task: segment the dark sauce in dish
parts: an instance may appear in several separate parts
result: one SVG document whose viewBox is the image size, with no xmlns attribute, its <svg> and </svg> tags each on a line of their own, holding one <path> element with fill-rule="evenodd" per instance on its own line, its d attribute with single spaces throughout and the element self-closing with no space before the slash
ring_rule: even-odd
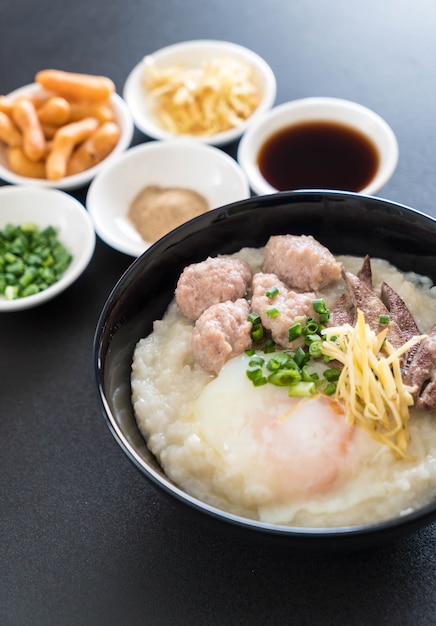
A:
<svg viewBox="0 0 436 626">
<path fill-rule="evenodd" d="M 258 157 L 258 164 L 263 177 L 278 191 L 308 188 L 332 189 L 359 192 L 375 177 L 379 164 L 379 153 L 372 141 L 362 133 L 351 127 L 344 124 L 330 121 L 311 121 L 292 125 L 277 132 L 266 141 L 261 148 Z"/>
</svg>

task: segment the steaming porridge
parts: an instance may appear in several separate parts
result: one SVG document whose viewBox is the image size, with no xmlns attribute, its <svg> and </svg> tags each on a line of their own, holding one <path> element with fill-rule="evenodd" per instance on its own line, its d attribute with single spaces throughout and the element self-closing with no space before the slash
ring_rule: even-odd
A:
<svg viewBox="0 0 436 626">
<path fill-rule="evenodd" d="M 406 370 L 406 361 L 425 343 L 432 355 L 431 331 L 436 324 L 435 289 L 429 279 L 401 272 L 385 261 L 371 258 L 370 290 L 377 295 L 384 284 L 406 303 L 420 334 L 406 332 L 403 317 L 399 316 L 402 341 L 396 348 L 395 299 L 390 300 L 389 315 L 378 315 L 377 324 L 389 326 L 381 351 L 392 345 L 390 367 L 395 377 L 394 359 L 398 352 L 404 378 L 394 402 L 404 400 L 398 411 L 403 422 L 389 431 L 370 410 L 386 392 L 374 388 L 371 403 L 355 399 L 357 369 L 366 381 L 368 373 L 357 364 L 343 379 L 348 361 L 339 364 L 318 351 L 338 346 L 337 329 L 348 328 L 347 342 L 358 341 L 357 327 L 363 332 L 364 321 L 339 324 L 331 319 L 322 325 L 323 305 L 337 321 L 350 314 L 350 293 L 357 308 L 367 299 L 368 278 L 359 273 L 364 259 L 343 256 L 330 260 L 329 274 L 310 275 L 307 285 L 295 285 L 297 277 L 280 276 L 281 269 L 275 265 L 274 250 L 246 248 L 228 258 L 233 264 L 207 268 L 214 285 L 221 283 L 234 292 L 217 295 L 217 303 L 203 303 L 204 293 L 210 294 L 213 286 L 193 295 L 198 278 L 181 276 L 175 296 L 162 320 L 156 320 L 152 333 L 139 341 L 134 352 L 131 381 L 133 405 L 137 422 L 148 446 L 168 476 L 177 485 L 201 501 L 235 514 L 273 524 L 314 527 L 332 527 L 370 523 L 405 514 L 433 500 L 436 494 L 436 410 L 428 399 L 435 367 L 427 375 L 427 382 L 417 396 L 417 367 Z M 295 358 L 309 348 L 289 330 L 302 324 L 304 328 L 316 323 L 313 357 L 306 355 L 303 367 L 286 365 L 285 382 L 274 378 L 277 355 Z M 336 382 L 324 381 L 325 369 L 335 370 Z M 252 330 L 259 326 L 265 334 L 258 344 Z M 296 370 L 301 379 L 289 386 L 287 380 Z M 352 406 L 361 413 L 353 420 L 347 419 Z M 394 409 L 388 408 L 389 420 L 399 419 Z M 225 272 L 229 279 L 221 280 L 213 272 Z M 372 386 L 378 385 L 385 375 L 377 375 Z M 371 310 L 365 312 L 367 334 Z M 286 319 L 286 333 L 277 324 Z M 415 341 L 402 355 L 401 344 L 408 346 Z M 257 306 L 258 318 L 249 317 Z M 293 244 L 313 244 L 307 240 Z"/>
</svg>

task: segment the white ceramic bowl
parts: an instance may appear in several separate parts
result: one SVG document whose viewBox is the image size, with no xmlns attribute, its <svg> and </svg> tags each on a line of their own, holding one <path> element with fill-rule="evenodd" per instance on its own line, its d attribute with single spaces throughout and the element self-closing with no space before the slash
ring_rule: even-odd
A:
<svg viewBox="0 0 436 626">
<path fill-rule="evenodd" d="M 140 255 L 151 245 L 143 240 L 127 216 L 129 206 L 137 194 L 148 185 L 159 185 L 163 187 L 180 187 L 192 189 L 204 196 L 211 210 L 249 197 L 250 193 L 248 182 L 244 172 L 232 157 L 215 147 L 181 139 L 164 141 L 151 141 L 131 148 L 114 160 L 99 173 L 90 185 L 87 195 L 86 204 L 97 233 L 104 242 L 121 252 L 135 257 Z"/>
<path fill-rule="evenodd" d="M 132 116 L 128 107 L 122 98 L 117 94 L 111 95 L 111 104 L 114 110 L 116 118 L 121 130 L 121 134 L 118 143 L 110 154 L 100 163 L 95 166 L 77 174 L 64 177 L 58 181 L 54 181 L 25 177 L 15 174 L 9 167 L 6 156 L 6 145 L 0 141 L 0 178 L 8 183 L 20 185 L 29 185 L 33 187 L 43 187 L 63 189 L 65 190 L 78 188 L 88 184 L 101 168 L 103 164 L 110 161 L 129 147 L 133 136 L 134 126 Z M 24 86 L 8 94 L 8 98 L 45 92 L 36 82 L 31 84 Z"/>
<path fill-rule="evenodd" d="M 64 273 L 58 281 L 44 290 L 34 295 L 12 300 L 8 300 L 0 295 L 0 312 L 10 312 L 35 307 L 55 297 L 72 284 L 82 273 L 89 263 L 93 255 L 96 239 L 92 221 L 84 207 L 70 195 L 60 190 L 26 186 L 2 186 L 0 190 L 0 231 L 8 224 L 19 225 L 26 223 L 35 223 L 40 230 L 50 225 L 56 229 L 58 239 L 72 255 L 72 261 Z"/>
<path fill-rule="evenodd" d="M 266 140 L 281 130 L 295 124 L 312 121 L 325 121 L 341 123 L 357 130 L 373 142 L 379 152 L 379 165 L 374 176 L 368 185 L 358 191 L 363 194 L 368 195 L 376 193 L 385 185 L 392 175 L 397 165 L 399 152 L 397 140 L 390 126 L 377 114 L 371 110 L 359 104 L 343 99 L 319 97 L 312 97 L 288 102 L 275 107 L 252 123 L 243 136 L 238 148 L 237 160 L 247 174 L 251 188 L 256 194 L 261 195 L 278 192 L 264 177 L 259 169 L 258 160 L 259 152 Z"/>
<path fill-rule="evenodd" d="M 276 79 L 270 66 L 256 53 L 240 45 L 224 41 L 206 40 L 194 40 L 174 44 L 161 49 L 151 54 L 158 67 L 168 67 L 176 65 L 181 65 L 187 67 L 199 67 L 206 61 L 224 56 L 229 56 L 248 63 L 255 69 L 255 80 L 263 94 L 262 100 L 253 114 L 241 125 L 219 133 L 207 136 L 189 136 L 197 141 L 217 146 L 226 144 L 239 138 L 248 127 L 252 123 L 264 112 L 273 106 L 276 95 Z M 143 84 L 143 77 L 144 69 L 142 60 L 134 68 L 129 75 L 124 86 L 123 96 L 131 111 L 137 128 L 149 137 L 157 139 L 168 139 L 174 137 L 181 137 L 165 130 L 156 124 L 153 114 L 147 103 L 146 90 Z"/>
</svg>

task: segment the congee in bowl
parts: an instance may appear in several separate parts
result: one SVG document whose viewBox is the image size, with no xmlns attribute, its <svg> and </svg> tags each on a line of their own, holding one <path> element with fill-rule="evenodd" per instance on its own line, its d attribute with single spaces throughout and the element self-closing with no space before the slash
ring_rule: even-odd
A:
<svg viewBox="0 0 436 626">
<path fill-rule="evenodd" d="M 246 530 L 317 542 L 340 537 L 353 541 L 397 534 L 415 528 L 434 516 L 436 493 L 436 371 L 434 265 L 431 256 L 436 237 L 435 221 L 411 209 L 382 200 L 337 192 L 292 192 L 238 202 L 191 221 L 158 242 L 131 266 L 113 291 L 103 311 L 96 334 L 95 349 L 97 380 L 105 414 L 112 430 L 123 449 L 149 478 L 191 507 Z"/>
</svg>

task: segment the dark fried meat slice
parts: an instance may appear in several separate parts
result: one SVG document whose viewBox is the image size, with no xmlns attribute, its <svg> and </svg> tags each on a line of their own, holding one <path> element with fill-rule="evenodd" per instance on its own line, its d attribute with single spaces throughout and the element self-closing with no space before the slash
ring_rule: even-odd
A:
<svg viewBox="0 0 436 626">
<path fill-rule="evenodd" d="M 344 269 L 342 273 L 347 286 L 351 293 L 353 300 L 356 317 L 353 322 L 355 323 L 357 316 L 357 310 L 359 309 L 364 313 L 365 321 L 373 331 L 377 333 L 386 328 L 386 325 L 380 324 L 380 316 L 386 315 L 389 316 L 389 311 L 382 301 L 373 290 L 355 275 Z M 397 323 L 390 319 L 388 326 L 388 333 L 387 338 L 394 348 L 397 349 L 405 343 L 405 339 Z"/>
<path fill-rule="evenodd" d="M 432 410 L 436 409 L 436 326 L 434 326 L 426 338 L 421 341 L 408 367 L 404 377 L 404 383 L 416 388 L 414 394 L 415 405 L 419 408 L 425 410 Z"/>
<path fill-rule="evenodd" d="M 252 324 L 247 319 L 250 312 L 250 306 L 247 300 L 239 299 L 234 302 L 228 301 L 212 305 L 205 310 L 195 323 L 192 338 L 192 347 L 195 360 L 209 373 L 218 374 L 223 365 L 231 358 L 240 354 L 251 347 L 252 341 L 251 336 Z"/>
<path fill-rule="evenodd" d="M 305 291 L 310 291 L 322 288 L 335 281 L 339 280 L 341 276 L 341 265 L 329 250 L 310 235 L 277 235 L 269 238 L 264 250 L 264 261 L 263 272 L 274 274 L 290 288 Z"/>
<path fill-rule="evenodd" d="M 369 255 L 365 255 L 362 265 L 357 275 L 358 278 L 369 287 L 373 289 L 371 260 Z"/>
<path fill-rule="evenodd" d="M 415 336 L 421 334 L 414 319 L 408 308 L 400 296 L 385 282 L 383 282 L 381 288 L 381 299 L 389 311 L 390 317 L 392 320 L 396 322 L 401 330 L 406 341 Z"/>
<path fill-rule="evenodd" d="M 329 326 L 339 326 L 347 324 L 353 325 L 355 321 L 354 299 L 349 289 L 346 289 L 339 297 L 331 309 L 330 316 Z M 357 277 L 370 288 L 372 289 L 372 269 L 369 255 L 366 255 L 361 268 L 357 274 Z"/>
<path fill-rule="evenodd" d="M 413 317 L 408 308 L 400 296 L 385 282 L 383 282 L 381 288 L 381 298 L 389 311 L 390 319 L 397 323 L 404 337 L 405 341 L 407 341 L 413 337 L 420 334 L 419 329 Z M 415 344 L 409 351 L 405 357 L 405 363 L 404 367 L 407 368 L 409 364 L 418 350 L 419 344 Z"/>
<path fill-rule="evenodd" d="M 189 265 L 183 271 L 178 281 L 175 293 L 176 302 L 181 313 L 190 319 L 195 320 L 211 305 L 230 300 L 233 301 L 246 296 L 251 283 L 252 277 L 250 267 L 244 260 L 225 257 L 210 257 L 204 261 Z"/>
</svg>

